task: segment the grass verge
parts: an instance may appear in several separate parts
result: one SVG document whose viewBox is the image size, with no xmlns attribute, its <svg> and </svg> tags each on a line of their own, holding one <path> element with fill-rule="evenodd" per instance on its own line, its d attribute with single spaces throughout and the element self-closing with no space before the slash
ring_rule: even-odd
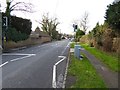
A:
<svg viewBox="0 0 120 90">
<path fill-rule="evenodd" d="M 111 55 L 103 51 L 97 49 L 93 47 L 88 46 L 90 45 L 85 44 L 81 44 L 84 48 L 92 54 L 101 61 L 105 64 L 112 70 L 117 72 L 120 71 L 118 67 L 119 67 L 118 64 L 119 60 L 118 62 L 118 57 L 114 56 L 116 55 Z"/>
<path fill-rule="evenodd" d="M 70 87 L 71 88 L 106 88 L 106 86 L 104 82 L 101 77 L 97 73 L 95 69 L 91 64 L 88 59 L 84 56 L 83 60 L 78 60 L 78 59 L 73 56 L 75 55 L 70 55 L 70 64 L 68 68 L 68 75 L 73 76 L 77 77 L 76 78 L 76 80 L 75 84 Z"/>
</svg>

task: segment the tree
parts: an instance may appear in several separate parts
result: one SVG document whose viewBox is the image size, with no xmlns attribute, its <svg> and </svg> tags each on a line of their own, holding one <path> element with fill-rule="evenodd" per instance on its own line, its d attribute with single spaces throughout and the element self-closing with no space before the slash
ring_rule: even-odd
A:
<svg viewBox="0 0 120 90">
<path fill-rule="evenodd" d="M 76 31 L 76 38 L 81 38 L 84 34 L 85 36 L 85 32 L 79 29 Z"/>
<path fill-rule="evenodd" d="M 88 12 L 85 12 L 81 20 L 80 25 L 82 28 L 84 32 L 86 32 L 88 28 L 88 16 L 89 16 Z"/>
<path fill-rule="evenodd" d="M 8 27 L 11 27 L 11 12 L 14 11 L 19 11 L 32 13 L 33 12 L 32 7 L 33 5 L 31 3 L 19 2 L 14 3 L 16 4 L 12 3 L 15 1 L 13 0 L 6 0 L 7 5 L 5 13 L 8 18 Z"/>
<path fill-rule="evenodd" d="M 47 15 L 43 15 L 42 21 L 40 22 L 36 21 L 42 25 L 42 27 L 41 27 L 43 31 L 48 33 L 53 39 L 57 37 L 58 33 L 57 33 L 56 29 L 59 23 L 57 20 L 57 18 L 49 18 L 49 17 L 48 13 Z"/>
<path fill-rule="evenodd" d="M 105 20 L 110 26 L 111 27 L 116 31 L 119 31 L 120 33 L 120 1 L 118 2 L 112 2 L 114 3 L 107 6 L 108 10 L 107 8 L 105 18 L 107 20 Z"/>
<path fill-rule="evenodd" d="M 9 0 L 11 1 L 8 0 L 7 3 L 6 11 L 5 12 L 8 17 L 12 11 L 19 11 L 28 12 L 32 13 L 33 12 L 32 8 L 34 6 L 30 3 L 21 2 L 17 2 L 14 4 L 13 5 L 14 0 Z"/>
<path fill-rule="evenodd" d="M 78 28 L 76 32 L 76 39 L 74 40 L 79 41 L 80 38 L 84 35 L 85 35 L 85 32 L 81 30 Z"/>
</svg>

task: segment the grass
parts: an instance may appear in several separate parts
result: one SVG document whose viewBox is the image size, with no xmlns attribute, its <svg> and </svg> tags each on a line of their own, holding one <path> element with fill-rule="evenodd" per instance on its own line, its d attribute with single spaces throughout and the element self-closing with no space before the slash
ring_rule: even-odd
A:
<svg viewBox="0 0 120 90">
<path fill-rule="evenodd" d="M 78 60 L 78 59 L 73 56 L 75 55 L 71 55 L 70 58 L 71 61 L 68 69 L 68 75 L 71 75 L 76 77 L 76 83 L 69 88 L 106 88 L 106 86 L 102 79 L 97 73 L 95 69 L 91 64 L 88 59 L 84 56 L 83 60 Z"/>
<path fill-rule="evenodd" d="M 115 56 L 117 55 L 114 55 L 104 52 L 93 47 L 88 46 L 90 45 L 85 44 L 81 44 L 84 48 L 92 54 L 101 61 L 105 64 L 112 70 L 117 72 L 120 71 L 118 68 L 118 57 Z"/>
<path fill-rule="evenodd" d="M 72 42 L 70 45 L 71 48 L 74 48 L 74 44 L 76 43 Z"/>
</svg>

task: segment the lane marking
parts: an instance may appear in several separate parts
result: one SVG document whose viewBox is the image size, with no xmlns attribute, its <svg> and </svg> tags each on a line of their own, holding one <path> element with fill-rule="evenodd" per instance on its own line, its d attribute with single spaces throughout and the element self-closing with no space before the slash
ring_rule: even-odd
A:
<svg viewBox="0 0 120 90">
<path fill-rule="evenodd" d="M 65 58 L 66 60 L 66 56 L 58 56 L 59 58 L 63 58 L 54 65 L 57 65 L 63 61 Z"/>
<path fill-rule="evenodd" d="M 4 55 L 17 55 L 21 56 L 24 55 L 24 57 L 17 58 L 10 60 L 10 62 L 16 61 L 22 59 L 26 58 L 37 55 L 35 54 L 26 54 L 18 53 L 14 53 L 10 54 L 9 53 L 5 54 L 1 54 Z M 8 64 L 9 61 L 8 61 L 0 65 L 0 68 L 7 64 Z M 26 57 L 26 55 L 27 55 L 27 56 Z"/>
<path fill-rule="evenodd" d="M 52 86 L 54 88 L 56 88 L 56 65 L 54 65 L 53 68 L 53 73 Z"/>
<path fill-rule="evenodd" d="M 63 55 L 63 54 L 68 47 L 69 47 L 70 43 L 70 41 L 62 52 L 61 55 Z"/>
<path fill-rule="evenodd" d="M 35 56 L 35 54 L 33 55 L 34 54 L 26 56 L 23 57 L 10 60 L 11 62 L 15 61 L 26 58 L 33 56 Z"/>
<path fill-rule="evenodd" d="M 65 88 L 65 87 L 67 76 L 68 68 L 70 57 L 70 53 L 69 51 L 69 56 L 68 57 L 66 69 L 64 78 L 63 83 L 63 87 L 61 88 Z"/>
<path fill-rule="evenodd" d="M 37 54 L 29 54 L 17 53 L 13 53 L 9 54 L 11 53 L 8 53 L 4 54 L 1 55 L 35 55 Z"/>
<path fill-rule="evenodd" d="M 8 62 L 8 61 L 0 65 L 0 68 L 9 63 Z"/>
<path fill-rule="evenodd" d="M 52 86 L 53 88 L 57 88 L 56 77 L 56 66 L 64 60 L 66 59 L 66 56 L 58 56 L 59 58 L 63 58 L 61 60 L 56 63 L 55 64 L 53 67 L 53 73 Z"/>
<path fill-rule="evenodd" d="M 65 56 L 58 56 L 59 58 L 63 58 L 61 60 L 56 63 L 55 64 L 53 67 L 53 73 L 52 86 L 53 88 L 57 88 L 56 77 L 56 66 L 65 59 L 67 58 Z M 61 55 L 65 52 L 65 50 L 69 47 L 70 43 L 69 42 L 63 51 L 62 51 Z M 53 46 L 54 46 L 54 45 L 53 44 Z"/>
</svg>

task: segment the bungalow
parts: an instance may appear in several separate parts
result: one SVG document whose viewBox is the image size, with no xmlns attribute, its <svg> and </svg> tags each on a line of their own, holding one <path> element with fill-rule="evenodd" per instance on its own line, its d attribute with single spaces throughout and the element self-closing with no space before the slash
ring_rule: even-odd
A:
<svg viewBox="0 0 120 90">
<path fill-rule="evenodd" d="M 38 26 L 35 30 L 36 31 L 32 31 L 30 35 L 30 38 L 33 39 L 38 39 L 43 42 L 47 42 L 51 41 L 51 38 L 47 33 L 40 30 Z"/>
</svg>

